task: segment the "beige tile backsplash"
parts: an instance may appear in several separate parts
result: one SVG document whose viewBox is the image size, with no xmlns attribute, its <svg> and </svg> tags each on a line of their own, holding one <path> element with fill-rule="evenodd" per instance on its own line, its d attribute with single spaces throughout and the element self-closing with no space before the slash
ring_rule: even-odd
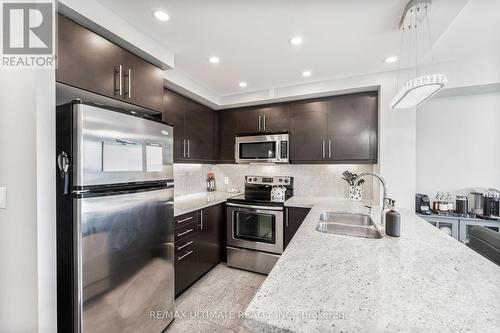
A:
<svg viewBox="0 0 500 333">
<path fill-rule="evenodd" d="M 294 177 L 294 195 L 326 196 L 339 197 L 347 197 L 348 193 L 348 187 L 346 182 L 341 179 L 343 171 L 348 170 L 357 174 L 367 171 L 373 171 L 373 165 L 296 165 L 292 164 L 280 165 L 218 164 L 219 165 L 199 164 L 174 164 L 175 192 L 175 196 L 179 196 L 194 193 L 201 192 L 206 190 L 205 183 L 206 177 L 208 172 L 214 172 L 217 184 L 217 190 L 226 191 L 229 186 L 243 190 L 244 186 L 244 177 L 247 175 L 273 175 L 290 176 Z M 366 182 L 363 186 L 363 199 L 372 200 L 373 183 L 371 178 L 367 178 Z M 224 184 L 224 177 L 228 177 L 228 185 Z"/>
</svg>

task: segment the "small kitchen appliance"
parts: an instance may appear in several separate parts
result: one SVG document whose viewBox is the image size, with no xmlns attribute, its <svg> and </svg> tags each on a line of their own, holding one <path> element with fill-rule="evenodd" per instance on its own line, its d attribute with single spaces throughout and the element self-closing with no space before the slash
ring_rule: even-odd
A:
<svg viewBox="0 0 500 333">
<path fill-rule="evenodd" d="M 430 215 L 431 211 L 430 200 L 428 196 L 424 194 L 416 194 L 416 202 L 415 206 L 416 212 L 421 214 Z"/>
<path fill-rule="evenodd" d="M 493 219 L 499 219 L 500 217 L 500 205 L 499 207 L 500 201 L 500 193 L 497 191 L 487 191 L 483 196 L 483 216 L 484 218 Z"/>
<path fill-rule="evenodd" d="M 456 213 L 462 216 L 467 216 L 468 212 L 468 197 L 465 195 L 457 195 L 456 198 Z"/>
<path fill-rule="evenodd" d="M 273 176 L 245 176 L 245 193 L 227 200 L 227 266 L 268 274 L 284 250 L 284 230 L 286 226 L 284 220 L 284 202 L 293 196 L 293 177 Z"/>
</svg>

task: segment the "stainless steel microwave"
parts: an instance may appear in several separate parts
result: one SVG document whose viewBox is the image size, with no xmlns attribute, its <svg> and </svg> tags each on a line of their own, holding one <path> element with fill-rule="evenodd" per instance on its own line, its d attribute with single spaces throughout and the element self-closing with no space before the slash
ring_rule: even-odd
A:
<svg viewBox="0 0 500 333">
<path fill-rule="evenodd" d="M 235 157 L 236 163 L 289 163 L 289 133 L 282 133 L 280 134 L 252 135 L 239 135 L 236 137 L 235 148 Z"/>
</svg>

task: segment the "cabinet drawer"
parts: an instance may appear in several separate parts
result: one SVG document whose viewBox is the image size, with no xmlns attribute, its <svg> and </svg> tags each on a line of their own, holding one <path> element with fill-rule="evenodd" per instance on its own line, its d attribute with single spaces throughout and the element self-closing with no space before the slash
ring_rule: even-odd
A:
<svg viewBox="0 0 500 333">
<path fill-rule="evenodd" d="M 175 230 L 175 236 L 174 240 L 176 244 L 179 240 L 180 240 L 188 237 L 194 235 L 197 231 L 197 224 L 195 223 L 188 223 L 179 228 Z"/>
<path fill-rule="evenodd" d="M 176 253 L 175 258 L 175 292 L 177 297 L 185 290 L 197 280 L 199 276 L 199 271 L 197 265 L 197 251 L 196 246 L 191 245 L 184 249 Z"/>
<path fill-rule="evenodd" d="M 175 251 L 176 255 L 178 254 L 182 254 L 182 253 L 187 251 L 193 249 L 195 244 L 195 237 L 186 237 L 177 242 L 175 242 Z"/>
<path fill-rule="evenodd" d="M 195 211 L 176 217 L 175 220 L 175 230 L 182 228 L 186 225 L 189 224 L 194 223 L 196 226 L 199 221 L 199 211 Z"/>
</svg>

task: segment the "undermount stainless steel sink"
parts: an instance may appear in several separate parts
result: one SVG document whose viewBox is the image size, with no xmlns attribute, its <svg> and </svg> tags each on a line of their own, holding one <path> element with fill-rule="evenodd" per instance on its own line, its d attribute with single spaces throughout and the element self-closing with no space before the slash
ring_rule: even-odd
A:
<svg viewBox="0 0 500 333">
<path fill-rule="evenodd" d="M 317 232 L 329 233 L 359 237 L 379 239 L 383 237 L 379 230 L 374 225 L 373 221 L 369 215 L 361 214 L 338 213 L 334 212 L 325 212 L 320 214 L 319 222 L 316 227 Z"/>
</svg>

